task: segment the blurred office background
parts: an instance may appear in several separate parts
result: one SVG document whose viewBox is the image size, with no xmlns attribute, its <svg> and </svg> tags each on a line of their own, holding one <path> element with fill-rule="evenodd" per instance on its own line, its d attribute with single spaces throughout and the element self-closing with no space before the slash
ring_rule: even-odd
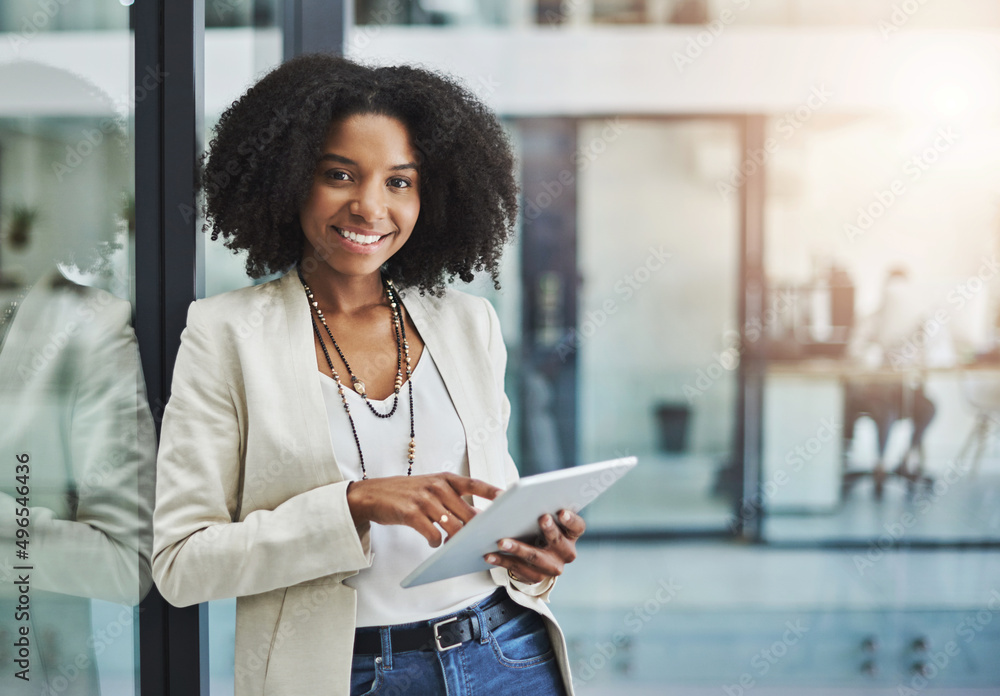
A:
<svg viewBox="0 0 1000 696">
<path fill-rule="evenodd" d="M 186 198 L 191 168 L 222 111 L 265 71 L 303 50 L 333 50 L 372 63 L 418 63 L 456 75 L 502 116 L 519 158 L 523 210 L 516 241 L 507 253 L 500 293 L 484 282 L 470 288 L 494 301 L 506 333 L 512 452 L 524 475 L 632 453 L 641 464 L 586 511 L 589 530 L 578 560 L 559 581 L 552 605 L 568 636 L 579 694 L 1000 694 L 1000 37 L 1000 4 L 987 0 L 471 0 L 206 0 L 164 3 L 6 0 L 0 8 L 0 64 L 17 69 L 4 86 L 30 98 L 0 99 L 0 300 L 8 301 L 70 232 L 50 222 L 70 210 L 83 223 L 106 213 L 105 178 L 72 175 L 102 119 L 112 116 L 129 129 L 132 203 L 125 202 L 117 274 L 79 278 L 133 301 L 146 373 L 165 374 L 187 301 L 249 284 L 241 260 L 200 234 Z M 105 694 L 156 693 L 164 674 L 214 695 L 232 693 L 234 601 L 172 611 L 157 597 L 98 660 Z M 32 61 L 85 79 L 111 98 L 107 111 L 43 79 Z M 113 621 L 115 607 L 94 601 L 94 627 Z M 163 377 L 149 389 L 154 417 L 165 399 Z M 147 314 L 165 318 L 148 331 L 140 325 Z"/>
</svg>

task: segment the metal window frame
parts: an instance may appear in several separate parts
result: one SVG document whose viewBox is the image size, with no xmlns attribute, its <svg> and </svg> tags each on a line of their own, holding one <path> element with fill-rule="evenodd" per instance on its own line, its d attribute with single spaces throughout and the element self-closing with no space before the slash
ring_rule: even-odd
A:
<svg viewBox="0 0 1000 696">
<path fill-rule="evenodd" d="M 757 494 L 761 486 L 762 457 L 764 368 L 766 357 L 757 346 L 748 345 L 743 352 L 737 371 L 737 407 L 734 449 L 738 479 L 741 483 L 739 498 L 735 501 L 734 518 L 738 521 L 736 534 L 751 542 L 762 542 L 762 516 L 766 513 Z M 738 327 L 745 327 L 761 320 L 764 311 L 764 209 L 766 194 L 767 162 L 762 162 L 754 176 L 750 176 L 739 190 L 740 228 L 738 283 Z M 742 153 L 754 152 L 763 148 L 766 136 L 767 116 L 758 114 L 745 115 L 742 124 Z M 753 516 L 743 515 L 744 501 L 756 501 Z"/>
<path fill-rule="evenodd" d="M 147 391 L 158 431 L 189 303 L 195 299 L 195 207 L 194 174 L 199 146 L 204 35 L 204 0 L 149 0 L 131 5 L 131 20 L 135 42 L 135 78 L 136 318 L 135 325 Z M 154 587 L 140 605 L 138 691 L 145 696 L 208 694 L 207 625 L 205 607 L 171 607 Z M 150 73 L 163 75 L 156 88 L 147 91 L 141 83 Z"/>
<path fill-rule="evenodd" d="M 574 159 L 577 148 L 578 128 L 582 117 L 526 117 L 516 120 L 522 142 L 521 168 L 521 280 L 523 287 L 521 307 L 521 339 L 518 383 L 521 407 L 519 411 L 521 440 L 520 447 L 522 473 L 534 473 L 578 464 L 578 358 L 576 350 L 566 351 L 563 343 L 567 334 L 578 326 L 578 267 L 577 182 Z M 558 448 L 557 461 L 544 461 L 530 444 L 530 423 L 537 415 L 529 412 L 528 379 L 532 374 L 548 383 L 552 390 L 552 415 L 556 431 Z M 548 201 L 542 207 L 532 210 L 535 201 Z M 560 175 L 566 172 L 574 172 L 568 180 Z M 559 187 L 554 196 L 552 186 Z"/>
<path fill-rule="evenodd" d="M 354 2 L 346 0 L 283 0 L 283 19 L 282 23 L 284 60 L 306 53 L 321 52 L 342 54 L 347 33 L 354 22 Z"/>
</svg>

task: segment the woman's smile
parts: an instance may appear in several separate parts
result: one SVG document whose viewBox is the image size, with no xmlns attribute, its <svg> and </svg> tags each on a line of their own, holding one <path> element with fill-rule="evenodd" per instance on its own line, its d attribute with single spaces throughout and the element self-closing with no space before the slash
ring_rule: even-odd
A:
<svg viewBox="0 0 1000 696">
<path fill-rule="evenodd" d="M 385 233 L 361 230 L 356 228 L 331 226 L 332 230 L 339 235 L 345 249 L 351 253 L 370 254 L 380 249 L 390 238 L 393 232 Z"/>
</svg>

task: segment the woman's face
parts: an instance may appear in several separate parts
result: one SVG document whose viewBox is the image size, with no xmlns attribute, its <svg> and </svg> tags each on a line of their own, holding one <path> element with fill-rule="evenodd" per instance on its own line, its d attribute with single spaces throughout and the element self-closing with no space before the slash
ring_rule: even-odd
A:
<svg viewBox="0 0 1000 696">
<path fill-rule="evenodd" d="M 314 174 L 310 193 L 300 211 L 300 220 L 305 238 L 304 258 L 314 257 L 341 275 L 365 275 L 374 273 L 406 243 L 417 220 L 420 207 L 417 159 L 406 127 L 397 119 L 383 115 L 359 114 L 331 124 Z"/>
</svg>

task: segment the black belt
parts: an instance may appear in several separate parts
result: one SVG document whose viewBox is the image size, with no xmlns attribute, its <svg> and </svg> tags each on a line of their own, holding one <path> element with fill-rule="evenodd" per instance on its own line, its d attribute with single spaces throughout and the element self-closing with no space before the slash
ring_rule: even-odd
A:
<svg viewBox="0 0 1000 696">
<path fill-rule="evenodd" d="M 390 635 L 392 652 L 423 650 L 447 651 L 482 634 L 477 630 L 478 618 L 475 613 L 457 615 L 428 625 L 403 629 L 392 629 Z M 500 602 L 482 610 L 488 629 L 494 629 L 523 612 L 529 610 L 507 597 Z M 379 630 L 373 630 L 355 634 L 354 654 L 382 654 L 382 644 Z"/>
</svg>

